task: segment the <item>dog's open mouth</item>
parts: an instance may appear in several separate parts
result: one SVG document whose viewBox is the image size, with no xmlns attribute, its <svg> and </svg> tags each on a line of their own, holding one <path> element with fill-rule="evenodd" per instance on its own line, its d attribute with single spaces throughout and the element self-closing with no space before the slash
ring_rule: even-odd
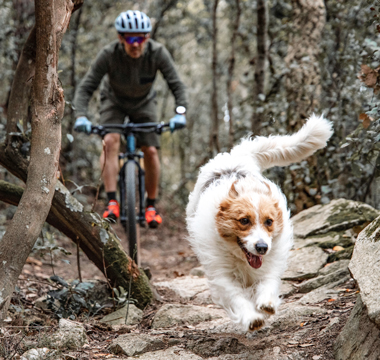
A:
<svg viewBox="0 0 380 360">
<path fill-rule="evenodd" d="M 250 266 L 256 269 L 260 268 L 262 266 L 263 256 L 254 255 L 245 248 L 241 240 L 238 238 L 237 242 L 238 244 L 245 254 L 248 262 Z"/>
</svg>

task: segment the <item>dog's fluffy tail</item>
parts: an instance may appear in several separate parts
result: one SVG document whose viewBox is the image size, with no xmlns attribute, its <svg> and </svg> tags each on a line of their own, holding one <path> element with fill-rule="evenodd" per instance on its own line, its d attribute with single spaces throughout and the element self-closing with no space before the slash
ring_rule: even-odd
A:
<svg viewBox="0 0 380 360">
<path fill-rule="evenodd" d="M 323 115 L 319 117 L 314 114 L 307 120 L 307 122 L 296 134 L 283 136 L 257 137 L 252 140 L 243 140 L 241 144 L 237 146 L 231 151 L 231 155 L 235 156 L 251 154 L 256 160 L 261 171 L 276 166 L 286 166 L 292 163 L 298 162 L 313 154 L 317 150 L 325 147 L 328 140 L 333 133 L 332 127 L 332 123 L 323 117 Z"/>
</svg>

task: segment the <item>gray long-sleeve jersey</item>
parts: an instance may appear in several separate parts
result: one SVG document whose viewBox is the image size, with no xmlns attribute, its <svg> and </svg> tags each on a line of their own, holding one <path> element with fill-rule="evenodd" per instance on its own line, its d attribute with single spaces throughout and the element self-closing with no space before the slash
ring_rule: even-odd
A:
<svg viewBox="0 0 380 360">
<path fill-rule="evenodd" d="M 127 55 L 123 45 L 117 40 L 108 45 L 101 50 L 85 76 L 80 83 L 75 93 L 74 102 L 76 116 L 87 116 L 87 112 L 88 104 L 94 92 L 101 82 L 101 93 L 108 98 L 127 110 L 132 110 L 137 109 L 152 99 L 155 95 L 153 88 L 153 84 L 158 70 L 162 73 L 167 83 L 175 98 L 176 106 L 183 106 L 187 107 L 186 88 L 180 79 L 175 68 L 174 63 L 167 49 L 162 45 L 153 40 L 149 39 L 146 44 L 143 54 L 138 59 L 134 59 Z"/>
</svg>

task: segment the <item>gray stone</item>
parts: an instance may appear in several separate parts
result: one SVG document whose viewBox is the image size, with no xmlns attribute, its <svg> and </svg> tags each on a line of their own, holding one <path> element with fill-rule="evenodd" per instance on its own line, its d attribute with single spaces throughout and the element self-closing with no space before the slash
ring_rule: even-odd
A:
<svg viewBox="0 0 380 360">
<path fill-rule="evenodd" d="M 159 282 L 154 284 L 155 286 L 160 287 L 164 287 L 168 288 L 172 290 L 180 296 L 186 299 L 191 299 L 195 297 L 203 292 L 205 292 L 209 289 L 206 278 L 201 278 L 197 276 L 186 276 L 182 277 L 179 277 L 171 281 Z"/>
<path fill-rule="evenodd" d="M 164 350 L 157 351 L 144 354 L 137 359 L 141 360 L 203 360 L 201 357 L 190 352 L 184 350 L 178 347 L 171 347 L 171 348 Z"/>
<path fill-rule="evenodd" d="M 152 325 L 152 329 L 162 328 L 166 328 L 174 326 L 184 325 L 188 324 L 192 325 L 211 320 L 221 318 L 220 309 L 212 309 L 199 306 L 186 305 L 172 304 L 165 304 L 159 309 L 154 318 Z"/>
<path fill-rule="evenodd" d="M 346 269 L 341 269 L 326 275 L 322 275 L 302 283 L 298 286 L 298 292 L 303 293 L 307 293 L 320 287 L 324 285 L 338 281 L 343 278 L 347 278 L 350 274 L 348 268 L 344 268 Z"/>
<path fill-rule="evenodd" d="M 86 331 L 82 324 L 72 321 L 65 319 L 59 319 L 59 330 L 51 336 L 50 342 L 52 347 L 56 347 L 62 349 L 76 349 L 81 347 L 88 342 L 87 338 Z"/>
<path fill-rule="evenodd" d="M 114 312 L 107 315 L 100 320 L 100 322 L 109 325 L 133 325 L 137 324 L 142 320 L 143 312 L 143 311 L 139 309 L 134 305 L 133 304 L 129 304 L 128 316 L 127 323 L 125 323 L 125 319 L 127 314 L 128 305 L 127 305 L 120 309 Z"/>
<path fill-rule="evenodd" d="M 295 292 L 296 292 L 297 288 L 291 283 L 283 280 L 281 284 L 280 291 L 280 296 L 283 298 L 285 298 L 291 295 Z"/>
<path fill-rule="evenodd" d="M 350 263 L 349 268 L 360 289 L 361 298 L 367 308 L 370 319 L 376 323 L 380 328 L 380 280 L 380 264 L 379 260 L 380 246 L 380 217 L 379 217 L 369 225 L 360 233 L 356 242 L 354 252 Z"/>
<path fill-rule="evenodd" d="M 204 358 L 208 358 L 214 356 L 219 356 L 225 354 L 238 354 L 248 350 L 245 345 L 239 342 L 238 338 L 230 337 L 224 337 L 218 338 L 207 336 L 202 336 L 196 335 L 191 338 L 189 338 L 186 344 L 186 349 L 187 349 Z"/>
<path fill-rule="evenodd" d="M 282 278 L 284 280 L 302 280 L 312 278 L 317 276 L 318 272 L 325 264 L 327 260 L 328 255 L 323 250 L 318 247 L 307 247 L 291 251 L 290 256 L 288 262 L 288 268 L 285 272 Z"/>
<path fill-rule="evenodd" d="M 47 348 L 39 348 L 37 349 L 31 349 L 27 351 L 21 356 L 20 360 L 43 360 L 47 358 L 52 351 L 53 350 L 51 350 Z"/>
<path fill-rule="evenodd" d="M 294 227 L 294 236 L 300 238 L 305 238 L 312 235 L 321 234 L 331 231 L 338 231 L 345 230 L 364 223 L 373 221 L 376 217 L 380 215 L 379 211 L 364 203 L 343 199 L 339 199 L 337 200 L 332 200 L 328 205 L 317 205 L 301 212 L 293 217 L 292 220 Z"/>
<path fill-rule="evenodd" d="M 124 334 L 115 339 L 110 346 L 109 349 L 112 353 L 117 354 L 121 354 L 129 356 L 133 356 L 141 354 L 148 352 L 162 349 L 166 347 L 163 335 L 155 336 L 150 335 L 146 334 Z"/>
<path fill-rule="evenodd" d="M 269 319 L 268 323 L 264 328 L 272 327 L 276 328 L 296 325 L 313 315 L 318 315 L 327 313 L 327 310 L 320 307 L 300 305 L 296 303 L 289 303 L 281 306 L 279 312 L 275 315 Z"/>
<path fill-rule="evenodd" d="M 334 345 L 334 354 L 336 360 L 360 360 L 364 359 L 369 360 L 378 360 L 380 355 L 380 331 L 376 325 L 369 319 L 367 310 L 363 303 L 360 295 L 358 295 L 356 303 L 347 322 L 342 331 L 339 335 Z"/>
<path fill-rule="evenodd" d="M 327 284 L 316 289 L 308 293 L 298 300 L 297 303 L 302 304 L 313 304 L 318 303 L 326 299 L 335 298 L 339 292 L 335 289 L 334 288 L 347 281 L 350 277 L 351 276 L 347 275 L 346 276 L 333 283 Z"/>
<path fill-rule="evenodd" d="M 45 295 L 35 300 L 34 305 L 35 307 L 45 311 L 48 311 L 49 309 L 47 303 L 47 295 Z M 54 298 L 54 303 L 57 308 L 61 307 L 60 306 L 60 304 L 59 300 L 55 299 Z"/>
<path fill-rule="evenodd" d="M 198 267 L 191 269 L 190 274 L 192 276 L 203 277 L 205 276 L 205 272 L 203 267 Z"/>
<path fill-rule="evenodd" d="M 336 271 L 344 269 L 348 269 L 348 266 L 350 261 L 348 260 L 340 260 L 335 262 L 327 264 L 326 265 L 326 266 L 321 269 L 320 268 L 319 275 L 325 276 Z"/>
</svg>

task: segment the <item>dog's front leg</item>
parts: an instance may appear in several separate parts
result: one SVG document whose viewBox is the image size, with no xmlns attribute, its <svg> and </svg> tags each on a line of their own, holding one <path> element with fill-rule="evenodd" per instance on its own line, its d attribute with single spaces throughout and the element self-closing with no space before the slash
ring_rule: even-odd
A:
<svg viewBox="0 0 380 360">
<path fill-rule="evenodd" d="M 265 315 L 261 312 L 256 310 L 254 300 L 251 295 L 251 292 L 237 285 L 227 277 L 220 277 L 220 275 L 216 281 L 216 279 L 209 281 L 211 291 L 214 302 L 218 304 L 224 308 L 232 319 L 237 323 L 238 323 L 247 331 L 252 331 L 260 329 L 264 324 Z"/>
<path fill-rule="evenodd" d="M 275 314 L 281 301 L 279 297 L 279 292 L 281 281 L 279 278 L 271 278 L 267 277 L 269 278 L 262 279 L 258 285 L 256 293 L 256 306 L 258 310 L 263 312 L 269 315 Z"/>
</svg>

